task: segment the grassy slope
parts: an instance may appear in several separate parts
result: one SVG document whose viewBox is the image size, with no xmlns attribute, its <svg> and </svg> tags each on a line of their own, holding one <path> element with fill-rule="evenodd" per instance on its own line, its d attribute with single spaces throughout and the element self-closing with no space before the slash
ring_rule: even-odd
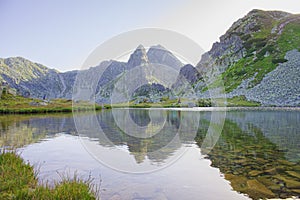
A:
<svg viewBox="0 0 300 200">
<path fill-rule="evenodd" d="M 67 180 L 67 179 L 62 180 L 60 183 L 56 183 L 52 189 L 48 186 L 42 186 L 38 184 L 38 180 L 34 171 L 33 167 L 29 164 L 24 162 L 16 153 L 10 152 L 5 152 L 0 154 L 0 199 L 14 199 L 27 200 L 37 199 L 35 200 L 44 199 L 50 200 L 61 199 L 84 199 L 88 200 L 92 199 L 96 199 L 96 195 L 92 191 L 92 185 L 90 180 L 85 181 L 79 180 L 76 176 L 72 179 Z"/>
</svg>

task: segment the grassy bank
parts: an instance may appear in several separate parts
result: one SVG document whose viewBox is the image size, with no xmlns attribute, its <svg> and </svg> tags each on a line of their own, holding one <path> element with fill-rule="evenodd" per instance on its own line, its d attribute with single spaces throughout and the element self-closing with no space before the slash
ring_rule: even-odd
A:
<svg viewBox="0 0 300 200">
<path fill-rule="evenodd" d="M 34 167 L 29 164 L 24 162 L 24 161 L 20 156 L 13 152 L 5 152 L 0 154 L 0 199 L 12 199 L 29 200 L 36 199 L 36 200 L 43 199 L 52 200 L 82 199 L 91 200 L 96 199 L 96 193 L 92 191 L 93 186 L 90 180 L 81 180 L 75 176 L 73 179 L 63 179 L 61 182 L 55 183 L 53 187 L 40 185 L 38 183 L 37 175 L 34 171 Z"/>
<path fill-rule="evenodd" d="M 96 104 L 94 105 L 88 102 L 81 101 L 79 102 L 73 103 L 72 100 L 62 99 L 56 99 L 49 101 L 45 101 L 38 99 L 29 98 L 25 98 L 20 96 L 16 96 L 9 94 L 2 94 L 0 101 L 0 114 L 26 114 L 35 113 L 33 114 L 42 113 L 64 113 L 76 111 L 101 110 L 102 106 Z M 122 103 L 110 105 L 104 105 L 103 108 L 107 109 L 114 108 L 128 108 L 126 107 L 135 108 L 159 108 L 182 107 L 189 107 L 189 104 L 194 105 L 200 107 L 209 107 L 214 106 L 209 99 L 190 100 L 186 99 L 182 99 L 180 104 L 176 98 L 172 100 L 168 99 L 160 102 L 154 103 L 149 102 L 135 103 L 132 101 L 128 103 Z M 257 102 L 248 101 L 243 95 L 238 97 L 228 98 L 227 101 L 227 106 L 231 107 L 233 106 L 248 107 L 259 106 L 261 105 Z M 224 101 L 221 98 L 220 101 Z M 215 100 L 218 101 L 218 99 Z"/>
<path fill-rule="evenodd" d="M 224 100 L 226 99 L 215 99 L 213 100 L 217 102 L 217 105 L 223 105 L 227 107 L 258 107 L 262 105 L 258 102 L 246 100 L 248 99 L 244 96 L 234 96 L 236 97 L 228 98 L 227 98 L 225 103 Z M 197 106 L 200 107 L 209 107 L 216 106 L 216 103 L 214 103 L 210 100 L 212 99 L 199 99 L 197 102 Z"/>
<path fill-rule="evenodd" d="M 247 100 L 245 96 L 235 96 L 237 97 L 229 98 L 227 100 L 227 106 L 230 107 L 258 107 L 262 105 L 258 102 L 252 101 Z"/>
<path fill-rule="evenodd" d="M 18 114 L 41 113 L 48 113 L 67 112 L 71 112 L 74 110 L 91 110 L 95 109 L 100 111 L 102 107 L 99 105 L 93 105 L 87 102 L 83 102 L 83 101 L 77 103 L 73 105 L 73 104 L 72 100 L 62 99 L 56 99 L 49 101 L 45 101 L 38 99 L 29 98 L 25 98 L 20 96 L 16 96 L 9 94 L 2 94 L 0 100 L 0 114 Z"/>
<path fill-rule="evenodd" d="M 108 105 L 107 105 L 103 107 L 112 108 L 110 107 L 117 108 L 152 108 L 160 108 L 177 107 L 188 107 L 181 104 L 179 104 L 177 99 L 171 100 L 168 99 L 163 101 L 155 103 L 149 102 L 136 103 L 132 101 L 131 101 L 127 103 L 123 103 Z"/>
<path fill-rule="evenodd" d="M 198 107 L 213 107 L 219 105 L 223 105 L 229 107 L 258 107 L 262 105 L 258 102 L 252 101 L 247 100 L 245 96 L 237 96 L 235 97 L 226 99 L 226 104 L 224 103 L 224 99 L 213 99 L 218 103 L 214 103 L 209 99 L 200 99 L 196 100 L 182 99 L 182 103 L 178 103 L 178 100 L 171 100 L 163 101 L 156 103 L 145 102 L 141 103 L 137 103 L 131 102 L 127 103 L 123 103 L 108 105 L 103 106 L 108 109 L 112 108 L 162 108 L 166 108 L 189 107 L 189 104 Z"/>
</svg>

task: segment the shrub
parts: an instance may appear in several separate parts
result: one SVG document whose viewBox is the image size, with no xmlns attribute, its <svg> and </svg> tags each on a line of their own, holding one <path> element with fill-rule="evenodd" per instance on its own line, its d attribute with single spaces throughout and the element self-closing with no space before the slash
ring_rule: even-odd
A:
<svg viewBox="0 0 300 200">
<path fill-rule="evenodd" d="M 211 107 L 212 105 L 211 100 L 209 99 L 199 99 L 197 102 L 197 106 L 200 107 Z"/>
<path fill-rule="evenodd" d="M 272 59 L 272 63 L 275 64 L 283 63 L 289 61 L 283 58 L 274 58 L 276 59 Z"/>
</svg>

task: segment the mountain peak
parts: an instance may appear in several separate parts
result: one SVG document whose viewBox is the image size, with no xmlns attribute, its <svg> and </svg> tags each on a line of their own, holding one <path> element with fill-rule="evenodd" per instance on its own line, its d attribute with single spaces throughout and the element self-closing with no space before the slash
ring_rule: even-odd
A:
<svg viewBox="0 0 300 200">
<path fill-rule="evenodd" d="M 144 46 L 141 44 L 135 49 L 137 50 L 141 49 L 139 50 L 145 50 Z"/>
<path fill-rule="evenodd" d="M 161 45 L 159 44 L 153 46 L 151 46 L 150 49 L 152 48 L 153 49 L 163 50 L 167 51 L 167 49 Z"/>
<path fill-rule="evenodd" d="M 156 63 L 160 64 L 165 65 L 172 68 L 176 70 L 179 70 L 183 65 L 179 60 L 179 59 L 174 56 L 171 52 L 162 46 L 158 44 L 159 45 L 151 46 L 147 53 L 148 58 L 150 63 Z"/>
<path fill-rule="evenodd" d="M 246 15 L 253 14 L 259 14 L 266 13 L 264 14 L 271 13 L 278 13 L 287 14 L 291 15 L 292 14 L 284 11 L 274 10 L 267 10 L 257 9 L 253 9 Z"/>
<path fill-rule="evenodd" d="M 127 68 L 130 69 L 134 68 L 134 67 L 149 63 L 149 62 L 146 51 L 143 45 L 140 44 L 136 49 L 130 56 L 130 57 L 128 61 Z"/>
</svg>

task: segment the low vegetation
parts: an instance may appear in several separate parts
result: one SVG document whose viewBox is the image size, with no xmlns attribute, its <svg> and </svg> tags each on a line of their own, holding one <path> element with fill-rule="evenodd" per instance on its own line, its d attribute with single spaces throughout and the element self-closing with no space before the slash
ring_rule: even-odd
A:
<svg viewBox="0 0 300 200">
<path fill-rule="evenodd" d="M 236 107 L 234 106 L 241 107 L 257 107 L 262 105 L 258 102 L 246 100 L 248 99 L 244 96 L 235 96 L 237 97 L 229 98 L 227 100 L 227 106 L 230 107 Z"/>
<path fill-rule="evenodd" d="M 243 96 L 238 96 L 231 98 L 227 98 L 225 103 L 223 99 L 216 99 L 212 100 L 208 98 L 201 98 L 197 100 L 194 100 L 182 99 L 180 103 L 176 100 L 170 100 L 162 101 L 158 103 L 153 103 L 147 102 L 139 103 L 135 104 L 134 102 L 124 103 L 110 105 L 106 105 L 103 107 L 109 108 L 113 107 L 114 108 L 123 108 L 127 107 L 134 108 L 163 108 L 190 107 L 189 104 L 198 107 L 214 107 L 218 106 L 239 107 L 257 107 L 262 105 L 258 102 L 248 100 L 245 96 L 241 95 Z"/>
<path fill-rule="evenodd" d="M 44 113 L 57 113 L 77 111 L 96 110 L 101 110 L 102 106 L 98 105 L 93 105 L 87 102 L 82 102 L 84 101 L 74 103 L 70 100 L 64 99 L 55 99 L 48 102 L 39 99 L 27 98 L 6 93 L 3 93 L 0 100 L 0 114 L 28 114 L 35 113 L 33 114 Z M 210 99 L 200 99 L 196 100 L 180 99 L 182 100 L 175 99 L 163 98 L 158 102 L 150 102 L 146 101 L 137 103 L 133 101 L 127 103 L 111 104 L 113 105 L 105 104 L 103 105 L 103 109 L 120 108 L 128 107 L 133 108 L 159 108 L 182 107 L 190 107 L 189 103 L 199 107 L 209 107 L 214 106 Z M 227 99 L 227 106 L 259 106 L 261 105 L 257 102 L 248 101 L 245 96 L 232 97 L 234 98 Z"/>
<path fill-rule="evenodd" d="M 51 200 L 55 200 L 59 199 L 61 200 L 80 199 L 91 200 L 96 199 L 96 192 L 93 191 L 94 187 L 91 180 L 81 180 L 76 176 L 73 178 L 62 178 L 62 181 L 56 183 L 51 187 L 47 185 L 39 185 L 38 182 L 37 175 L 34 171 L 34 168 L 29 163 L 25 163 L 23 159 L 18 155 L 14 152 L 2 152 L 0 155 L 0 199 L 32 200 L 36 199 L 37 200 L 44 199 Z"/>
<path fill-rule="evenodd" d="M 248 99 L 244 96 L 238 96 L 231 98 L 227 98 L 226 101 L 226 105 L 223 106 L 234 107 L 257 107 L 262 105 L 258 102 L 246 100 Z M 199 107 L 210 107 L 215 106 L 211 99 L 199 99 L 196 105 Z M 218 102 L 218 105 L 220 105 L 224 104 L 223 99 L 215 99 L 213 100 Z"/>
<path fill-rule="evenodd" d="M 146 101 L 144 102 L 136 103 L 133 101 L 132 101 L 128 103 L 124 103 L 114 104 L 110 106 L 110 107 L 117 108 L 129 107 L 132 108 L 160 108 L 177 107 L 186 107 L 188 106 L 183 103 L 181 103 L 177 100 L 179 99 L 172 99 L 172 100 L 168 98 L 162 98 L 160 102 L 154 102 L 156 103 Z M 107 105 L 103 107 L 109 107 L 108 105 Z"/>
<path fill-rule="evenodd" d="M 200 107 L 211 107 L 212 105 L 212 103 L 210 99 L 199 99 L 197 102 L 197 106 Z"/>
<path fill-rule="evenodd" d="M 18 114 L 41 113 L 46 113 L 67 112 L 71 112 L 74 110 L 90 110 L 92 109 L 101 110 L 102 107 L 99 105 L 93 105 L 88 102 L 81 101 L 76 103 L 77 104 L 73 104 L 72 100 L 62 99 L 56 99 L 49 101 L 44 101 L 39 99 L 27 98 L 20 96 L 10 94 L 3 91 L 0 100 L 0 113 L 5 114 Z"/>
</svg>

